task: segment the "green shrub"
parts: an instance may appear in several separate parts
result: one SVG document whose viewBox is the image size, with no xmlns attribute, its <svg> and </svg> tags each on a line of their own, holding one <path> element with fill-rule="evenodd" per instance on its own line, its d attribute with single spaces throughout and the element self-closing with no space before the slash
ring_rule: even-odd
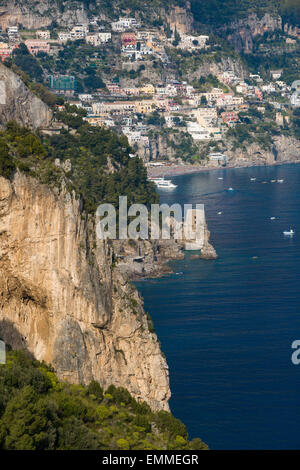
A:
<svg viewBox="0 0 300 470">
<path fill-rule="evenodd" d="M 188 437 L 186 428 L 184 424 L 179 420 L 173 417 L 171 413 L 164 411 L 159 411 L 156 415 L 154 420 L 157 426 L 161 432 L 165 432 L 169 433 L 171 437 L 176 438 L 176 436 L 180 436 L 186 439 Z"/>
<path fill-rule="evenodd" d="M 128 450 L 130 449 L 129 442 L 126 440 L 121 438 L 117 440 L 117 445 L 119 449 L 124 450 Z"/>
<path fill-rule="evenodd" d="M 96 398 L 97 399 L 101 401 L 103 398 L 103 390 L 98 382 L 94 381 L 93 381 L 89 384 L 88 388 L 88 392 L 90 395 L 94 395 Z"/>
<path fill-rule="evenodd" d="M 10 155 L 9 148 L 4 139 L 0 139 L 0 176 L 2 176 L 6 178 L 9 178 L 14 170 L 15 170 L 15 165 L 12 156 Z"/>
<path fill-rule="evenodd" d="M 112 413 L 107 407 L 103 405 L 98 405 L 96 409 L 96 414 L 97 418 L 101 420 L 102 421 L 109 418 L 110 417 Z"/>
<path fill-rule="evenodd" d="M 98 382 L 93 382 L 87 387 L 59 382 L 52 369 L 45 364 L 34 360 L 24 351 L 7 351 L 7 364 L 0 366 L 0 449 L 15 450 L 44 450 L 119 449 L 123 450 L 134 449 L 206 449 L 206 445 L 198 438 L 188 443 L 185 426 L 170 414 L 165 412 L 154 413 L 147 404 L 137 402 L 126 389 L 110 386 L 102 401 Z M 152 422 L 155 422 L 155 432 L 152 433 Z M 98 395 L 96 402 L 91 390 Z"/>
</svg>

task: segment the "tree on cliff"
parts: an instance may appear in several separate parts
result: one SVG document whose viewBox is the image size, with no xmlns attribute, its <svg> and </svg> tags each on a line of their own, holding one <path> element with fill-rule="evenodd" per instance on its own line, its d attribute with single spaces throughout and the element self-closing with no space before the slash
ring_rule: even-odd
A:
<svg viewBox="0 0 300 470">
<path fill-rule="evenodd" d="M 33 80 L 38 82 L 42 82 L 43 78 L 43 71 L 38 61 L 34 56 L 30 54 L 25 44 L 21 43 L 18 48 L 14 49 L 12 57 L 13 63 L 26 73 Z"/>
<path fill-rule="evenodd" d="M 7 365 L 0 365 L 0 450 L 57 450 L 146 449 L 208 449 L 199 438 L 189 442 L 186 427 L 169 413 L 165 412 L 153 413 L 147 404 L 137 402 L 126 389 L 110 386 L 104 395 L 99 383 L 93 382 L 87 387 L 59 382 L 51 367 L 32 359 L 24 350 L 7 353 Z M 155 431 L 151 430 L 155 422 Z"/>
<path fill-rule="evenodd" d="M 5 139 L 1 138 L 0 139 L 0 176 L 5 176 L 3 177 L 9 178 L 11 174 L 15 169 L 15 166 L 12 158 L 10 154 L 8 145 L 6 144 Z"/>
</svg>

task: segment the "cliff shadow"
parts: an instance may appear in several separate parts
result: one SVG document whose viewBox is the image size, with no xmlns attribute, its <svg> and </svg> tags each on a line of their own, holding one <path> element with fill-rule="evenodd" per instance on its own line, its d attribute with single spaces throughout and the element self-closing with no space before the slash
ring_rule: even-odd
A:
<svg viewBox="0 0 300 470">
<path fill-rule="evenodd" d="M 31 356 L 32 356 L 27 347 L 26 338 L 20 334 L 20 333 L 15 327 L 13 323 L 7 320 L 0 320 L 0 339 L 4 341 L 8 347 L 14 350 L 24 350 Z"/>
</svg>

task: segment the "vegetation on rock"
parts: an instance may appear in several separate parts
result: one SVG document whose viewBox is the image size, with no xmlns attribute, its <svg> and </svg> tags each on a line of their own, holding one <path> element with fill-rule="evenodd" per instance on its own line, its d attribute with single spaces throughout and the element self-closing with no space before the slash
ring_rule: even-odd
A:
<svg viewBox="0 0 300 470">
<path fill-rule="evenodd" d="M 28 129 L 22 128 L 13 122 L 8 123 L 6 130 L 0 133 L 0 176 L 10 177 L 16 168 L 37 178 L 44 184 L 59 186 L 62 180 L 67 181 L 71 188 L 81 195 L 87 212 L 94 213 L 98 205 L 103 201 L 118 205 L 118 198 L 120 194 L 128 197 L 128 204 L 141 203 L 149 205 L 158 201 L 158 197 L 155 191 L 153 183 L 148 182 L 146 170 L 139 158 L 130 156 L 131 149 L 125 136 L 118 137 L 116 133 L 110 130 L 92 127 L 83 121 L 78 108 L 67 107 L 67 110 L 59 115 L 63 121 L 76 128 L 76 132 L 62 131 L 60 135 L 49 137 L 38 136 Z M 71 171 L 66 175 L 61 167 L 54 164 L 57 159 L 62 163 L 69 159 L 71 163 Z"/>
<path fill-rule="evenodd" d="M 31 358 L 25 351 L 9 351 L 6 365 L 0 365 L 0 450 L 62 450 L 113 449 L 117 450 L 160 449 L 204 450 L 208 448 L 199 438 L 189 441 L 185 425 L 166 411 L 152 412 L 147 404 L 138 402 L 124 389 L 111 386 L 104 392 L 97 382 L 92 382 L 88 387 L 63 383 L 58 380 L 52 368 Z"/>
</svg>

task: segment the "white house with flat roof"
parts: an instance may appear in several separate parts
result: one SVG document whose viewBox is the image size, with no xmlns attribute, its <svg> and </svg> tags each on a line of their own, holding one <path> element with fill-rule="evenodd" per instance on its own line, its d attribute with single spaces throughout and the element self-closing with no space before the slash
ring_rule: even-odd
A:
<svg viewBox="0 0 300 470">
<path fill-rule="evenodd" d="M 207 129 L 200 125 L 196 122 L 187 122 L 187 131 L 192 137 L 195 141 L 206 140 L 212 139 L 211 138 L 210 134 Z"/>
<path fill-rule="evenodd" d="M 211 153 L 209 156 L 209 160 L 213 162 L 224 163 L 226 163 L 227 157 L 223 153 L 217 152 L 215 153 Z"/>
<path fill-rule="evenodd" d="M 111 25 L 113 31 L 116 32 L 123 32 L 129 29 L 139 28 L 139 25 L 135 18 L 131 18 L 123 17 L 125 18 L 120 18 L 117 22 L 113 22 Z"/>
</svg>

